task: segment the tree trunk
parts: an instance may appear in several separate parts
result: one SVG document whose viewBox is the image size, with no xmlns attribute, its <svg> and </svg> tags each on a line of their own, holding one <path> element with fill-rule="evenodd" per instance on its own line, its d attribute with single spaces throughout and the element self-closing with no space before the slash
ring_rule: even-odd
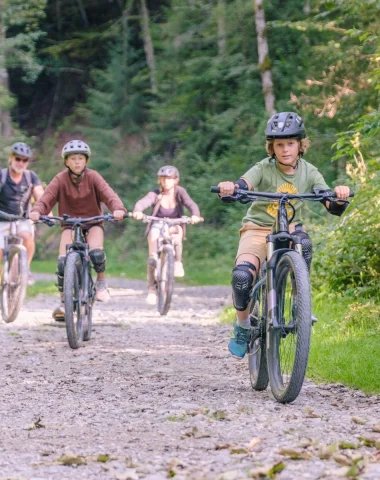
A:
<svg viewBox="0 0 380 480">
<path fill-rule="evenodd" d="M 271 64 L 266 34 L 266 25 L 263 4 L 263 0 L 253 0 L 257 38 L 258 54 L 258 64 L 261 75 L 262 83 L 262 89 L 264 96 L 265 108 L 269 116 L 271 116 L 276 112 L 275 107 L 275 94 L 274 96 L 271 68 Z"/>
<path fill-rule="evenodd" d="M 225 0 L 218 0 L 217 13 L 218 40 L 218 52 L 220 56 L 225 55 L 226 51 L 226 45 L 227 41 L 226 34 L 226 5 Z"/>
<path fill-rule="evenodd" d="M 6 106 L 7 101 L 7 97 L 10 97 L 9 90 L 8 73 L 5 64 L 5 57 L 4 53 L 0 53 L 0 134 L 1 138 L 6 139 L 10 138 L 13 132 L 10 113 Z M 6 38 L 6 33 L 5 26 L 3 20 L 3 15 L 0 15 L 0 42 L 3 43 Z"/>
<path fill-rule="evenodd" d="M 140 0 L 141 7 L 142 21 L 142 29 L 143 33 L 144 47 L 146 58 L 147 63 L 150 71 L 150 77 L 151 89 L 154 94 L 158 93 L 157 92 L 156 75 L 156 65 L 155 60 L 154 49 L 151 35 L 150 31 L 149 20 L 149 13 L 146 4 L 146 0 Z"/>
</svg>

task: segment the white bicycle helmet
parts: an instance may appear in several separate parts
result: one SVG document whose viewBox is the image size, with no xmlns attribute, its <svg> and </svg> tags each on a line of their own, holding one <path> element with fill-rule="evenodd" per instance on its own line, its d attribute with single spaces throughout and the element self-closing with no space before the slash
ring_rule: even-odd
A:
<svg viewBox="0 0 380 480">
<path fill-rule="evenodd" d="M 179 172 L 177 168 L 173 166 L 169 165 L 161 167 L 158 171 L 157 174 L 158 177 L 163 177 L 180 178 Z"/>
<path fill-rule="evenodd" d="M 26 144 L 22 142 L 16 142 L 10 147 L 11 153 L 15 155 L 19 155 L 24 157 L 31 158 L 32 156 L 32 151 L 30 147 Z"/>
<path fill-rule="evenodd" d="M 85 155 L 88 160 L 91 156 L 91 152 L 90 148 L 86 143 L 81 140 L 71 140 L 65 144 L 62 150 L 61 155 L 64 160 L 70 155 L 73 154 L 81 154 Z"/>
</svg>

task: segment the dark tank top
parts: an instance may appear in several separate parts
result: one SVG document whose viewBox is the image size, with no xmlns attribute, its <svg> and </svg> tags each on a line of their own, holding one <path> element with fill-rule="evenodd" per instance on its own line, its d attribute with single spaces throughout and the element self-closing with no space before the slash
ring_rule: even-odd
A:
<svg viewBox="0 0 380 480">
<path fill-rule="evenodd" d="M 169 209 L 161 206 L 160 207 L 156 215 L 157 217 L 164 218 L 164 217 L 169 218 L 180 218 L 180 213 L 178 210 L 178 206 Z"/>
</svg>

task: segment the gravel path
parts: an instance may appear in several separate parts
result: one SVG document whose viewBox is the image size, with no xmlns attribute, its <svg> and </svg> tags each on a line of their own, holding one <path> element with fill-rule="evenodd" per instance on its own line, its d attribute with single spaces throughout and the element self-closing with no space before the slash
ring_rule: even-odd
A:
<svg viewBox="0 0 380 480">
<path fill-rule="evenodd" d="M 246 361 L 240 362 L 229 356 L 226 347 L 229 327 L 218 324 L 216 316 L 222 307 L 230 302 L 229 288 L 225 287 L 177 287 L 169 316 L 161 317 L 145 303 L 145 282 L 118 280 L 112 283 L 112 302 L 106 305 L 96 304 L 94 315 L 95 324 L 93 338 L 80 349 L 73 352 L 68 346 L 64 327 L 51 321 L 51 312 L 59 297 L 41 295 L 28 301 L 15 324 L 2 324 L 0 330 L 1 357 L 0 444 L 0 479 L 74 479 L 157 480 L 167 478 L 233 480 L 248 478 L 276 478 L 280 480 L 356 478 L 380 480 L 380 398 L 350 390 L 341 385 L 318 386 L 307 380 L 298 399 L 291 405 L 281 405 L 275 402 L 269 391 L 255 394 L 250 388 Z"/>
</svg>

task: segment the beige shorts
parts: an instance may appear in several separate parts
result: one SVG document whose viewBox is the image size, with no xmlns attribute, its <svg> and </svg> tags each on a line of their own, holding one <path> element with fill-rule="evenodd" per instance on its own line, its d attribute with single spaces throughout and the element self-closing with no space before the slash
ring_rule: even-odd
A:
<svg viewBox="0 0 380 480">
<path fill-rule="evenodd" d="M 20 220 L 15 222 L 16 226 L 16 234 L 23 233 L 30 233 L 33 237 L 34 235 L 34 228 L 32 224 L 29 220 Z M 4 237 L 9 235 L 10 234 L 11 226 L 11 222 L 0 222 L 0 249 L 4 249 Z"/>
<path fill-rule="evenodd" d="M 260 226 L 251 222 L 247 222 L 240 230 L 240 238 L 238 250 L 236 257 L 236 262 L 241 255 L 245 254 L 254 256 L 258 258 L 261 267 L 266 258 L 267 253 L 266 238 L 268 234 L 272 233 L 272 228 Z M 289 231 L 292 232 L 295 230 L 295 222 L 289 226 Z"/>
</svg>

